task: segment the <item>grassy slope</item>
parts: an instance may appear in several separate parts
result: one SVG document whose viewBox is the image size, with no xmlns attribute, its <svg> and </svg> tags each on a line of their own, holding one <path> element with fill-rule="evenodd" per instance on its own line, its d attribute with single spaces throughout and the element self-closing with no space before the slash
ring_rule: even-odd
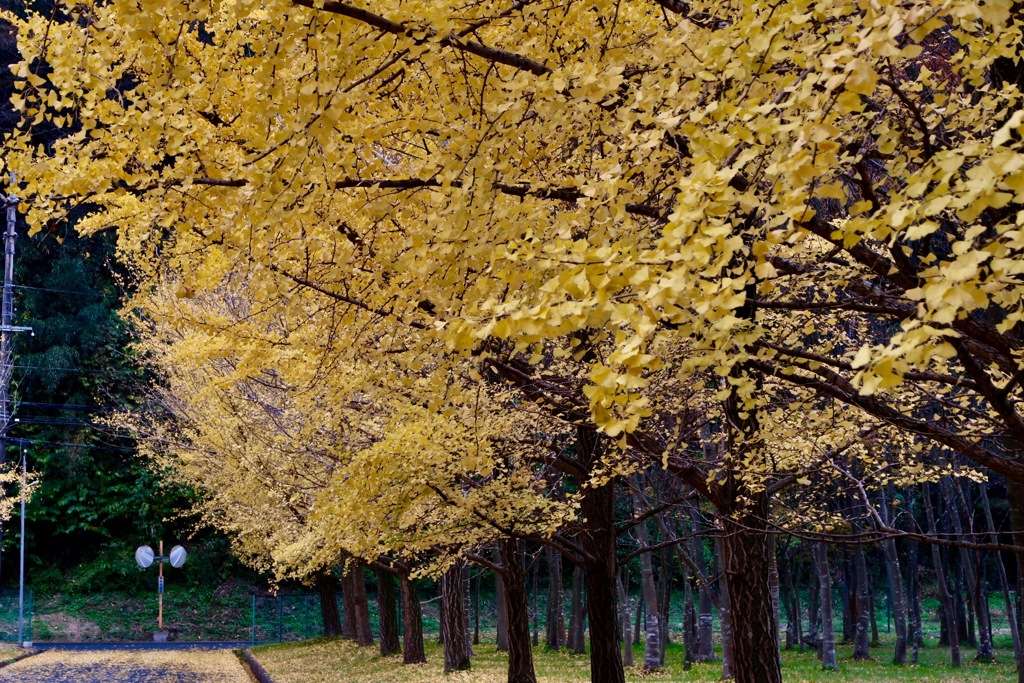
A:
<svg viewBox="0 0 1024 683">
<path fill-rule="evenodd" d="M 482 683 L 503 683 L 506 679 L 506 657 L 491 644 L 476 646 L 472 672 L 444 675 L 442 671 L 442 650 L 435 642 L 427 642 L 428 664 L 403 668 L 400 657 L 381 658 L 375 648 L 360 648 L 351 643 L 338 640 L 318 640 L 310 642 L 260 646 L 252 652 L 278 683 L 326 683 L 338 681 L 349 683 L 413 683 L 478 681 Z M 784 652 L 784 672 L 786 681 L 866 682 L 871 681 L 925 681 L 949 683 L 1015 680 L 1011 653 L 1003 651 L 999 663 L 983 665 L 970 662 L 956 672 L 948 667 L 948 650 L 930 647 L 922 652 L 922 664 L 918 666 L 897 667 L 887 664 L 891 655 L 890 646 L 884 645 L 871 651 L 875 661 L 852 662 L 850 648 L 839 649 L 841 672 L 822 672 L 812 653 Z M 546 652 L 535 648 L 535 666 L 541 683 L 568 683 L 589 681 L 588 657 Z M 695 665 L 690 672 L 683 672 L 681 646 L 671 644 L 666 660 L 668 665 L 665 671 L 655 674 L 643 674 L 637 669 L 627 670 L 627 681 L 717 681 L 722 673 L 720 664 Z M 636 646 L 637 661 L 642 661 L 642 648 Z"/>
</svg>

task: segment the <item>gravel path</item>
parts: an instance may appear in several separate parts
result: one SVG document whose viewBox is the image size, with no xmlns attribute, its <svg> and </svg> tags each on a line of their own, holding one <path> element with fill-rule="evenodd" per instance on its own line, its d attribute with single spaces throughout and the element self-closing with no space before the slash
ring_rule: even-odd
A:
<svg viewBox="0 0 1024 683">
<path fill-rule="evenodd" d="M 235 655 L 228 651 L 144 651 L 105 650 L 88 652 L 66 651 L 47 651 L 0 669 L 0 683 L 247 683 L 250 679 Z"/>
</svg>

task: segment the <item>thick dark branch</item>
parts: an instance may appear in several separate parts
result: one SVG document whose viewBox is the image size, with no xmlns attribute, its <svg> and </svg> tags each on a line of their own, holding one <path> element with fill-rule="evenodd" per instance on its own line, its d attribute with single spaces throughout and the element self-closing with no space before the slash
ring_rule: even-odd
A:
<svg viewBox="0 0 1024 683">
<path fill-rule="evenodd" d="M 441 45 L 481 57 L 488 61 L 503 64 L 538 75 L 550 73 L 551 69 L 538 62 L 521 55 L 485 45 L 477 41 L 467 41 L 456 35 L 447 35 L 437 40 Z M 364 9 L 341 2 L 330 0 L 318 7 L 315 0 L 293 0 L 294 4 L 347 17 L 374 27 L 382 32 L 409 37 L 415 39 L 422 29 L 393 21 Z M 437 38 L 436 32 L 431 30 L 427 32 L 428 38 Z"/>
<path fill-rule="evenodd" d="M 535 187 L 526 183 L 512 184 L 498 182 L 491 185 L 494 189 L 505 195 L 523 198 L 528 196 L 567 202 L 575 202 L 586 197 L 580 190 L 574 188 L 554 187 Z M 436 188 L 445 187 L 444 183 L 434 178 L 426 179 L 411 178 L 395 179 L 358 179 L 352 178 L 337 181 L 332 185 L 336 189 L 374 188 L 381 189 L 410 190 L 424 188 Z M 627 213 L 654 219 L 664 223 L 666 219 L 659 208 L 644 204 L 630 203 L 626 205 Z M 454 180 L 447 184 L 455 188 L 463 188 L 463 181 Z"/>
<path fill-rule="evenodd" d="M 329 290 L 309 280 L 290 273 L 275 265 L 271 264 L 267 268 L 302 286 L 313 290 L 335 300 L 343 302 L 382 317 L 391 317 L 403 324 L 416 329 L 424 330 L 431 329 L 428 325 L 416 320 L 407 320 L 392 310 L 376 308 L 362 301 L 337 292 Z"/>
<path fill-rule="evenodd" d="M 850 371 L 854 370 L 851 363 L 808 351 L 790 348 L 771 342 L 760 340 L 754 346 L 770 349 L 783 355 L 821 363 L 840 369 Z M 936 373 L 922 372 L 908 372 L 903 375 L 907 380 L 916 381 L 934 382 L 944 384 L 977 388 L 975 382 L 969 379 Z"/>
<path fill-rule="evenodd" d="M 789 383 L 810 388 L 862 410 L 878 419 L 899 429 L 922 436 L 943 445 L 983 466 L 987 467 L 1014 481 L 1024 482 L 1024 462 L 1015 457 L 1008 457 L 988 449 L 983 445 L 983 441 L 973 442 L 945 428 L 942 422 L 937 420 L 924 421 L 904 414 L 874 396 L 863 395 L 844 377 L 824 367 L 807 368 L 823 379 L 818 379 L 797 373 L 785 374 L 777 366 L 760 359 L 754 359 L 746 362 L 753 368 Z"/>
</svg>

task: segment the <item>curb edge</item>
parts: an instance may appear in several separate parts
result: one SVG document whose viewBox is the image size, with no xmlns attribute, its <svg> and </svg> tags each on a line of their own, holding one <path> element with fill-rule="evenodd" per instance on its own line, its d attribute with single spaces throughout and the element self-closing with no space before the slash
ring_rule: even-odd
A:
<svg viewBox="0 0 1024 683">
<path fill-rule="evenodd" d="M 270 675 L 255 658 L 247 648 L 242 650 L 236 650 L 245 666 L 254 679 L 260 683 L 275 683 Z"/>
</svg>

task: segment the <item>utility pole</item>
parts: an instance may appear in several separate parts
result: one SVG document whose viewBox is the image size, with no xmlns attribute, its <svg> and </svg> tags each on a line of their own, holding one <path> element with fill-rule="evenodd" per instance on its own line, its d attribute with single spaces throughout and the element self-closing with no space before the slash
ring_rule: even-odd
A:
<svg viewBox="0 0 1024 683">
<path fill-rule="evenodd" d="M 0 309 L 0 464 L 6 463 L 6 450 L 13 413 L 13 407 L 10 395 L 10 385 L 13 374 L 12 352 L 14 332 L 31 331 L 31 327 L 13 326 L 13 285 L 15 254 L 17 207 L 20 200 L 12 194 L 15 183 L 15 175 L 11 173 L 10 178 L 9 193 L 6 198 L 6 230 L 4 234 L 4 279 Z M 22 525 L 22 534 L 24 534 L 24 488 L 25 484 L 23 480 Z M 2 540 L 2 530 L 0 530 L 0 540 Z"/>
</svg>

